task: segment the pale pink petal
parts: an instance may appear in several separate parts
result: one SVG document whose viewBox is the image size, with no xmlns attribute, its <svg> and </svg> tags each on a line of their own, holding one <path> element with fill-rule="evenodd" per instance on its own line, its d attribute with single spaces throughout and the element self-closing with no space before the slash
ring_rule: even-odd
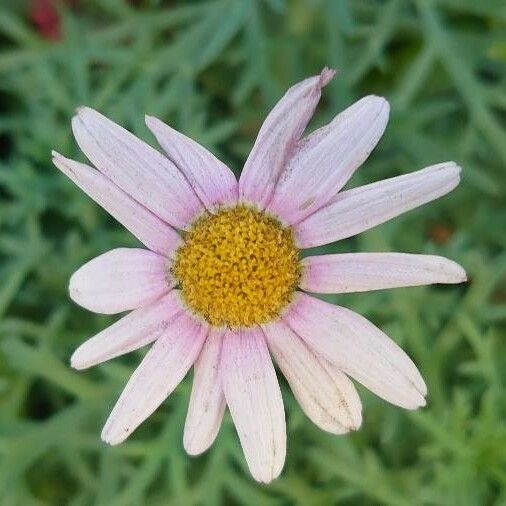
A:
<svg viewBox="0 0 506 506">
<path fill-rule="evenodd" d="M 305 294 L 300 293 L 283 319 L 311 348 L 345 373 L 361 383 L 375 394 L 392 403 L 408 409 L 414 409 L 425 405 L 426 386 L 418 370 L 411 360 L 399 346 L 368 320 L 348 309 L 330 304 Z"/>
<path fill-rule="evenodd" d="M 185 228 L 194 217 L 204 209 L 202 204 L 186 179 L 172 162 L 149 145 L 98 112 L 88 107 L 78 108 L 77 113 L 72 120 L 72 128 L 76 139 L 81 149 L 95 167 L 133 198 L 166 222 L 178 228 Z"/>
<path fill-rule="evenodd" d="M 466 274 L 462 267 L 455 262 L 440 256 L 397 253 L 348 253 L 307 257 L 302 260 L 303 272 L 300 286 L 303 290 L 319 293 L 338 293 L 359 292 L 389 288 L 414 286 L 438 283 L 460 283 L 466 280 Z"/>
<path fill-rule="evenodd" d="M 389 112 L 388 102 L 383 97 L 369 96 L 363 98 L 341 113 L 328 125 L 310 135 L 306 141 L 302 143 L 277 184 L 273 198 L 268 208 L 271 212 L 281 217 L 284 222 L 291 224 L 297 223 L 329 202 L 347 182 L 356 170 L 367 158 L 383 134 L 388 120 Z"/>
<path fill-rule="evenodd" d="M 179 234 L 171 227 L 120 189 L 100 172 L 84 164 L 68 159 L 53 150 L 53 163 L 81 189 L 118 221 L 145 245 L 150 249 L 167 256 L 171 255 L 181 242 Z"/>
<path fill-rule="evenodd" d="M 70 296 L 74 302 L 91 311 L 106 314 L 113 314 L 141 307 L 159 298 L 170 290 L 174 286 L 174 282 L 170 275 L 168 260 L 164 257 L 148 250 L 133 248 L 118 248 L 103 254 L 86 263 L 72 275 L 69 285 Z"/>
<path fill-rule="evenodd" d="M 183 309 L 175 290 L 151 304 L 133 311 L 82 344 L 74 353 L 71 358 L 71 366 L 76 369 L 84 369 L 138 349 L 157 339 L 165 330 L 177 314 L 181 313 Z"/>
<path fill-rule="evenodd" d="M 209 448 L 217 436 L 222 420 L 226 403 L 221 382 L 220 370 L 219 366 L 221 354 L 222 340 L 225 331 L 211 328 L 209 334 L 198 358 L 194 365 L 194 378 L 188 411 L 185 423 L 183 442 L 185 450 L 191 455 L 196 455 L 204 452 Z"/>
<path fill-rule="evenodd" d="M 362 422 L 361 409 L 361 403 L 355 388 L 349 378 L 336 367 L 323 358 L 319 357 L 281 320 L 267 325 L 262 326 L 265 333 L 270 350 L 276 362 L 286 378 L 299 404 L 308 417 L 320 428 L 332 433 L 341 434 L 358 429 Z"/>
<path fill-rule="evenodd" d="M 388 179 L 339 193 L 328 205 L 320 209 L 294 227 L 298 245 L 302 248 L 308 248 L 350 237 L 387 221 L 403 213 L 444 195 L 456 187 L 460 180 L 460 167 L 453 162 L 445 162 L 408 174 Z"/>
<path fill-rule="evenodd" d="M 107 443 L 114 445 L 122 442 L 147 418 L 153 413 L 170 394 L 182 380 L 198 356 L 208 333 L 208 326 L 200 323 L 183 311 L 179 313 L 153 345 L 131 377 L 110 415 L 103 429 L 101 437 Z"/>
<path fill-rule="evenodd" d="M 268 204 L 277 181 L 294 151 L 298 142 L 312 115 L 321 96 L 321 89 L 335 76 L 335 71 L 325 68 L 319 76 L 314 76 L 303 81 L 290 88 L 268 115 L 260 130 L 255 143 L 242 171 L 239 182 L 239 199 L 255 203 L 262 209 Z"/>
<path fill-rule="evenodd" d="M 238 183 L 232 171 L 205 148 L 196 142 L 175 130 L 155 117 L 146 116 L 146 125 L 150 129 L 169 158 L 180 170 L 184 174 L 194 190 L 207 209 L 212 210 L 221 205 L 233 204 L 237 201 L 238 193 Z"/>
<path fill-rule="evenodd" d="M 257 481 L 268 483 L 279 475 L 284 463 L 286 451 L 286 429 L 283 403 L 277 378 L 261 328 L 254 328 L 227 332 L 224 336 L 220 368 L 225 396 L 251 473 Z"/>
</svg>

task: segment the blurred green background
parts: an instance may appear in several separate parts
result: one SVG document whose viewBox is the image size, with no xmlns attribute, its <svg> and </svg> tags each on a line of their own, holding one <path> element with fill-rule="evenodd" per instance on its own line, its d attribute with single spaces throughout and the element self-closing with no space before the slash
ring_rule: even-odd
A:
<svg viewBox="0 0 506 506">
<path fill-rule="evenodd" d="M 506 504 L 506 287 L 506 176 L 506 5 L 503 0 L 355 0 L 215 0 L 202 2 L 102 0 L 0 1 L 0 505 L 236 504 L 241 505 L 485 505 Z M 71 136 L 70 120 L 76 105 L 91 105 L 153 143 L 144 125 L 144 113 L 154 114 L 205 145 L 239 172 L 265 114 L 289 85 L 328 66 L 338 68 L 338 75 L 326 89 L 311 128 L 321 125 L 362 94 L 385 94 L 393 108 L 387 133 L 365 166 L 353 178 L 352 185 L 373 181 L 453 158 L 463 166 L 463 183 L 450 195 L 352 239 L 319 249 L 323 251 L 399 251 L 443 254 L 463 264 L 470 275 L 468 285 L 426 287 L 329 297 L 367 316 L 400 343 L 420 367 L 429 387 L 428 407 L 411 413 L 387 404 L 360 388 L 364 406 L 364 427 L 353 435 L 337 437 L 320 431 L 305 418 L 283 382 L 288 428 L 288 454 L 283 475 L 267 487 L 251 480 L 228 414 L 213 448 L 199 459 L 186 456 L 182 447 L 182 431 L 192 378 L 188 378 L 162 407 L 124 444 L 111 449 L 100 441 L 100 428 L 142 353 L 136 353 L 81 373 L 69 369 L 69 356 L 79 344 L 115 319 L 85 312 L 70 302 L 66 290 L 70 274 L 88 259 L 114 247 L 137 244 L 133 238 L 50 164 L 50 149 L 82 159 Z"/>
</svg>

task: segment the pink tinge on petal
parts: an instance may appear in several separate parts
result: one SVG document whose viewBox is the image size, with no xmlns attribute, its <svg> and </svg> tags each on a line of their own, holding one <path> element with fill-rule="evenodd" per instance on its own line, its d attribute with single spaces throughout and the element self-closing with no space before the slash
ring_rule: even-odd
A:
<svg viewBox="0 0 506 506">
<path fill-rule="evenodd" d="M 297 243 L 300 248 L 308 248 L 325 244 L 353 236 L 391 219 L 405 212 L 442 196 L 449 192 L 457 186 L 460 180 L 460 167 L 453 162 L 445 162 L 408 174 L 388 179 L 339 193 L 331 202 L 308 217 L 294 227 Z"/>
<path fill-rule="evenodd" d="M 154 341 L 163 334 L 176 316 L 183 311 L 179 298 L 174 290 L 151 304 L 133 311 L 82 344 L 74 353 L 71 358 L 71 366 L 76 369 L 84 369 L 130 352 L 142 347 Z"/>
<path fill-rule="evenodd" d="M 153 345 L 131 377 L 111 413 L 103 429 L 101 437 L 107 443 L 114 445 L 122 442 L 146 419 L 158 408 L 182 380 L 198 356 L 208 333 L 208 325 L 199 323 L 184 310 L 175 318 Z"/>
<path fill-rule="evenodd" d="M 227 332 L 224 336 L 220 368 L 226 400 L 241 442 L 247 463 L 251 473 L 257 481 L 268 483 L 279 475 L 283 467 L 286 453 L 286 429 L 283 403 L 277 378 L 261 328 L 253 328 Z"/>
<path fill-rule="evenodd" d="M 351 310 L 330 304 L 300 292 L 283 319 L 295 333 L 299 336 L 317 353 L 380 397 L 393 404 L 409 409 L 415 409 L 425 405 L 426 386 L 417 368 L 403 350 L 385 334 L 366 319 Z"/>
<path fill-rule="evenodd" d="M 214 441 L 218 433 L 222 420 L 226 404 L 222 385 L 219 365 L 221 356 L 222 341 L 224 330 L 211 328 L 208 336 L 199 356 L 194 365 L 194 374 L 192 390 L 184 430 L 183 445 L 188 454 L 197 455 L 207 450 Z"/>
<path fill-rule="evenodd" d="M 316 425 L 322 429 L 335 434 L 343 434 L 353 430 L 357 430 L 362 421 L 361 408 L 361 403 L 356 390 L 349 378 L 336 367 L 323 358 L 318 356 L 282 321 L 278 321 L 262 326 L 271 352 L 276 362 L 283 373 L 301 407 L 306 414 Z"/>
<path fill-rule="evenodd" d="M 270 200 L 275 186 L 280 176 L 285 169 L 288 161 L 291 157 L 302 134 L 313 114 L 321 95 L 321 89 L 335 76 L 335 71 L 325 67 L 320 75 L 309 78 L 291 87 L 271 111 L 264 122 L 260 130 L 255 143 L 242 171 L 239 181 L 239 199 L 248 202 L 255 203 L 260 209 L 264 209 Z"/>
<path fill-rule="evenodd" d="M 166 258 L 148 250 L 132 248 L 118 248 L 103 254 L 91 260 L 75 272 L 70 279 L 69 288 L 70 297 L 78 304 L 87 309 L 98 313 L 113 314 L 137 308 L 151 303 L 169 291 L 174 285 L 169 272 L 169 264 Z"/>
<path fill-rule="evenodd" d="M 181 229 L 186 228 L 194 217 L 203 211 L 203 205 L 184 176 L 171 161 L 146 143 L 98 112 L 88 107 L 80 107 L 72 120 L 72 128 L 76 139 L 81 149 L 95 167 L 125 192 L 167 223 Z"/>
<path fill-rule="evenodd" d="M 438 283 L 460 283 L 466 280 L 465 270 L 455 262 L 440 256 L 397 253 L 351 253 L 349 254 L 338 254 L 307 257 L 302 260 L 302 278 L 299 286 L 304 290 L 317 293 L 338 293 L 359 292 L 389 288 L 414 286 Z"/>
<path fill-rule="evenodd" d="M 169 158 L 185 176 L 196 193 L 207 209 L 211 211 L 219 206 L 237 203 L 238 193 L 238 183 L 233 173 L 227 166 L 201 145 L 170 127 L 156 117 L 146 116 L 146 125 L 150 129 Z"/>
<path fill-rule="evenodd" d="M 384 132 L 389 116 L 389 104 L 383 97 L 367 96 L 357 102 L 337 116 L 331 123 L 316 131 L 300 143 L 286 170 L 282 175 L 276 187 L 274 195 L 268 209 L 289 224 L 297 223 L 328 203 L 338 192 L 367 158 L 374 148 Z"/>
<path fill-rule="evenodd" d="M 120 189 L 111 181 L 98 171 L 84 164 L 68 159 L 53 151 L 53 163 L 82 190 L 87 194 L 145 245 L 151 250 L 169 257 L 181 243 L 181 237 L 173 228 L 164 222 L 150 211 Z"/>
</svg>

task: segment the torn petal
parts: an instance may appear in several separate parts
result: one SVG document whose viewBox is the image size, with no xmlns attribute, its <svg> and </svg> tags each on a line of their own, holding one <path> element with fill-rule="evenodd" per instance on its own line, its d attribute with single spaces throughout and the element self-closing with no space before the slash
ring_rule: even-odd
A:
<svg viewBox="0 0 506 506">
<path fill-rule="evenodd" d="M 260 209 L 264 209 L 270 200 L 277 180 L 285 169 L 288 161 L 291 157 L 302 134 L 312 116 L 321 95 L 321 89 L 335 76 L 335 71 L 325 67 L 320 75 L 311 77 L 291 87 L 274 107 L 265 120 L 260 130 L 255 143 L 242 171 L 239 181 L 239 199 L 256 204 Z"/>
</svg>

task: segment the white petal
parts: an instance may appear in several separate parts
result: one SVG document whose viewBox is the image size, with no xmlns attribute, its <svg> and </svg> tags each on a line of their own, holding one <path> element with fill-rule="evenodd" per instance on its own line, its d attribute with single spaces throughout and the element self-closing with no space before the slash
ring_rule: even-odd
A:
<svg viewBox="0 0 506 506">
<path fill-rule="evenodd" d="M 262 210 L 271 198 L 276 183 L 293 153 L 300 138 L 312 115 L 321 95 L 321 89 L 334 77 L 335 71 L 325 68 L 320 75 L 309 78 L 291 87 L 271 111 L 262 125 L 255 143 L 242 171 L 239 182 L 239 198 L 246 201 L 256 203 Z"/>
<path fill-rule="evenodd" d="M 131 377 L 111 413 L 103 429 L 101 437 L 107 443 L 114 445 L 122 442 L 146 419 L 158 408 L 182 380 L 198 356 L 208 332 L 208 327 L 198 322 L 183 311 L 171 323 L 153 345 Z"/>
<path fill-rule="evenodd" d="M 383 134 L 388 120 L 389 112 L 388 102 L 383 97 L 369 96 L 360 100 L 337 116 L 330 124 L 315 132 L 301 145 L 291 161 L 286 172 L 282 175 L 276 188 L 273 200 L 269 205 L 269 210 L 291 224 L 297 223 L 328 203 L 346 183 L 357 169 L 367 158 Z"/>
<path fill-rule="evenodd" d="M 205 148 L 191 139 L 173 129 L 155 117 L 146 116 L 146 124 L 155 136 L 169 158 L 180 170 L 184 174 L 194 190 L 207 209 L 212 210 L 221 205 L 232 204 L 237 201 L 238 193 L 238 183 L 232 171 Z"/>
<path fill-rule="evenodd" d="M 76 369 L 84 369 L 138 349 L 157 339 L 165 330 L 177 314 L 181 313 L 183 310 L 175 290 L 151 304 L 133 311 L 82 344 L 74 353 L 71 358 L 71 366 Z"/>
<path fill-rule="evenodd" d="M 102 207 L 145 245 L 153 251 L 169 256 L 181 244 L 181 239 L 178 233 L 171 227 L 120 189 L 100 172 L 84 164 L 68 159 L 53 151 L 53 163 L 82 190 Z"/>
<path fill-rule="evenodd" d="M 444 195 L 456 187 L 460 180 L 460 167 L 453 162 L 447 162 L 428 167 L 422 170 L 360 187 L 340 193 L 326 206 L 322 208 L 295 226 L 296 239 L 300 248 L 307 248 L 325 244 L 352 236 L 371 228 L 403 213 Z"/>
<path fill-rule="evenodd" d="M 350 253 L 307 257 L 302 260 L 303 274 L 300 285 L 303 290 L 319 293 L 338 293 L 359 292 L 389 288 L 424 285 L 436 283 L 459 283 L 466 280 L 466 274 L 462 267 L 450 260 L 440 256 L 397 253 Z"/>
<path fill-rule="evenodd" d="M 257 481 L 268 483 L 279 475 L 284 463 L 286 451 L 286 431 L 283 402 L 277 378 L 262 331 L 258 328 L 226 332 L 224 337 L 220 367 L 225 395 L 250 471 Z"/>
<path fill-rule="evenodd" d="M 276 362 L 286 378 L 295 396 L 306 415 L 320 428 L 332 433 L 341 434 L 358 429 L 362 422 L 361 409 L 361 403 L 357 392 L 349 378 L 333 365 L 323 358 L 319 357 L 284 323 L 280 321 L 263 326 L 270 350 Z"/>
<path fill-rule="evenodd" d="M 222 340 L 224 331 L 212 327 L 200 354 L 194 366 L 194 378 L 188 411 L 185 423 L 183 441 L 185 450 L 191 455 L 196 455 L 204 452 L 209 448 L 217 436 L 222 420 L 226 403 L 223 391 L 219 366 L 221 354 Z"/>
<path fill-rule="evenodd" d="M 74 135 L 81 149 L 95 167 L 133 198 L 166 222 L 178 228 L 185 228 L 194 216 L 203 210 L 202 204 L 188 182 L 171 161 L 153 148 L 126 130 L 91 108 L 81 107 L 71 121 Z"/>
<path fill-rule="evenodd" d="M 132 248 L 118 248 L 103 254 L 91 260 L 75 272 L 70 279 L 69 288 L 70 297 L 78 304 L 87 309 L 98 313 L 113 314 L 137 308 L 153 302 L 169 291 L 175 285 L 169 274 L 169 267 L 167 259 L 148 250 Z"/>
<path fill-rule="evenodd" d="M 313 297 L 299 293 L 284 318 L 287 324 L 315 351 L 344 372 L 361 383 L 375 394 L 392 403 L 408 409 L 414 409 L 425 405 L 426 386 L 415 365 L 401 348 L 373 324 L 361 316 L 345 308 L 327 303 Z"/>
</svg>

